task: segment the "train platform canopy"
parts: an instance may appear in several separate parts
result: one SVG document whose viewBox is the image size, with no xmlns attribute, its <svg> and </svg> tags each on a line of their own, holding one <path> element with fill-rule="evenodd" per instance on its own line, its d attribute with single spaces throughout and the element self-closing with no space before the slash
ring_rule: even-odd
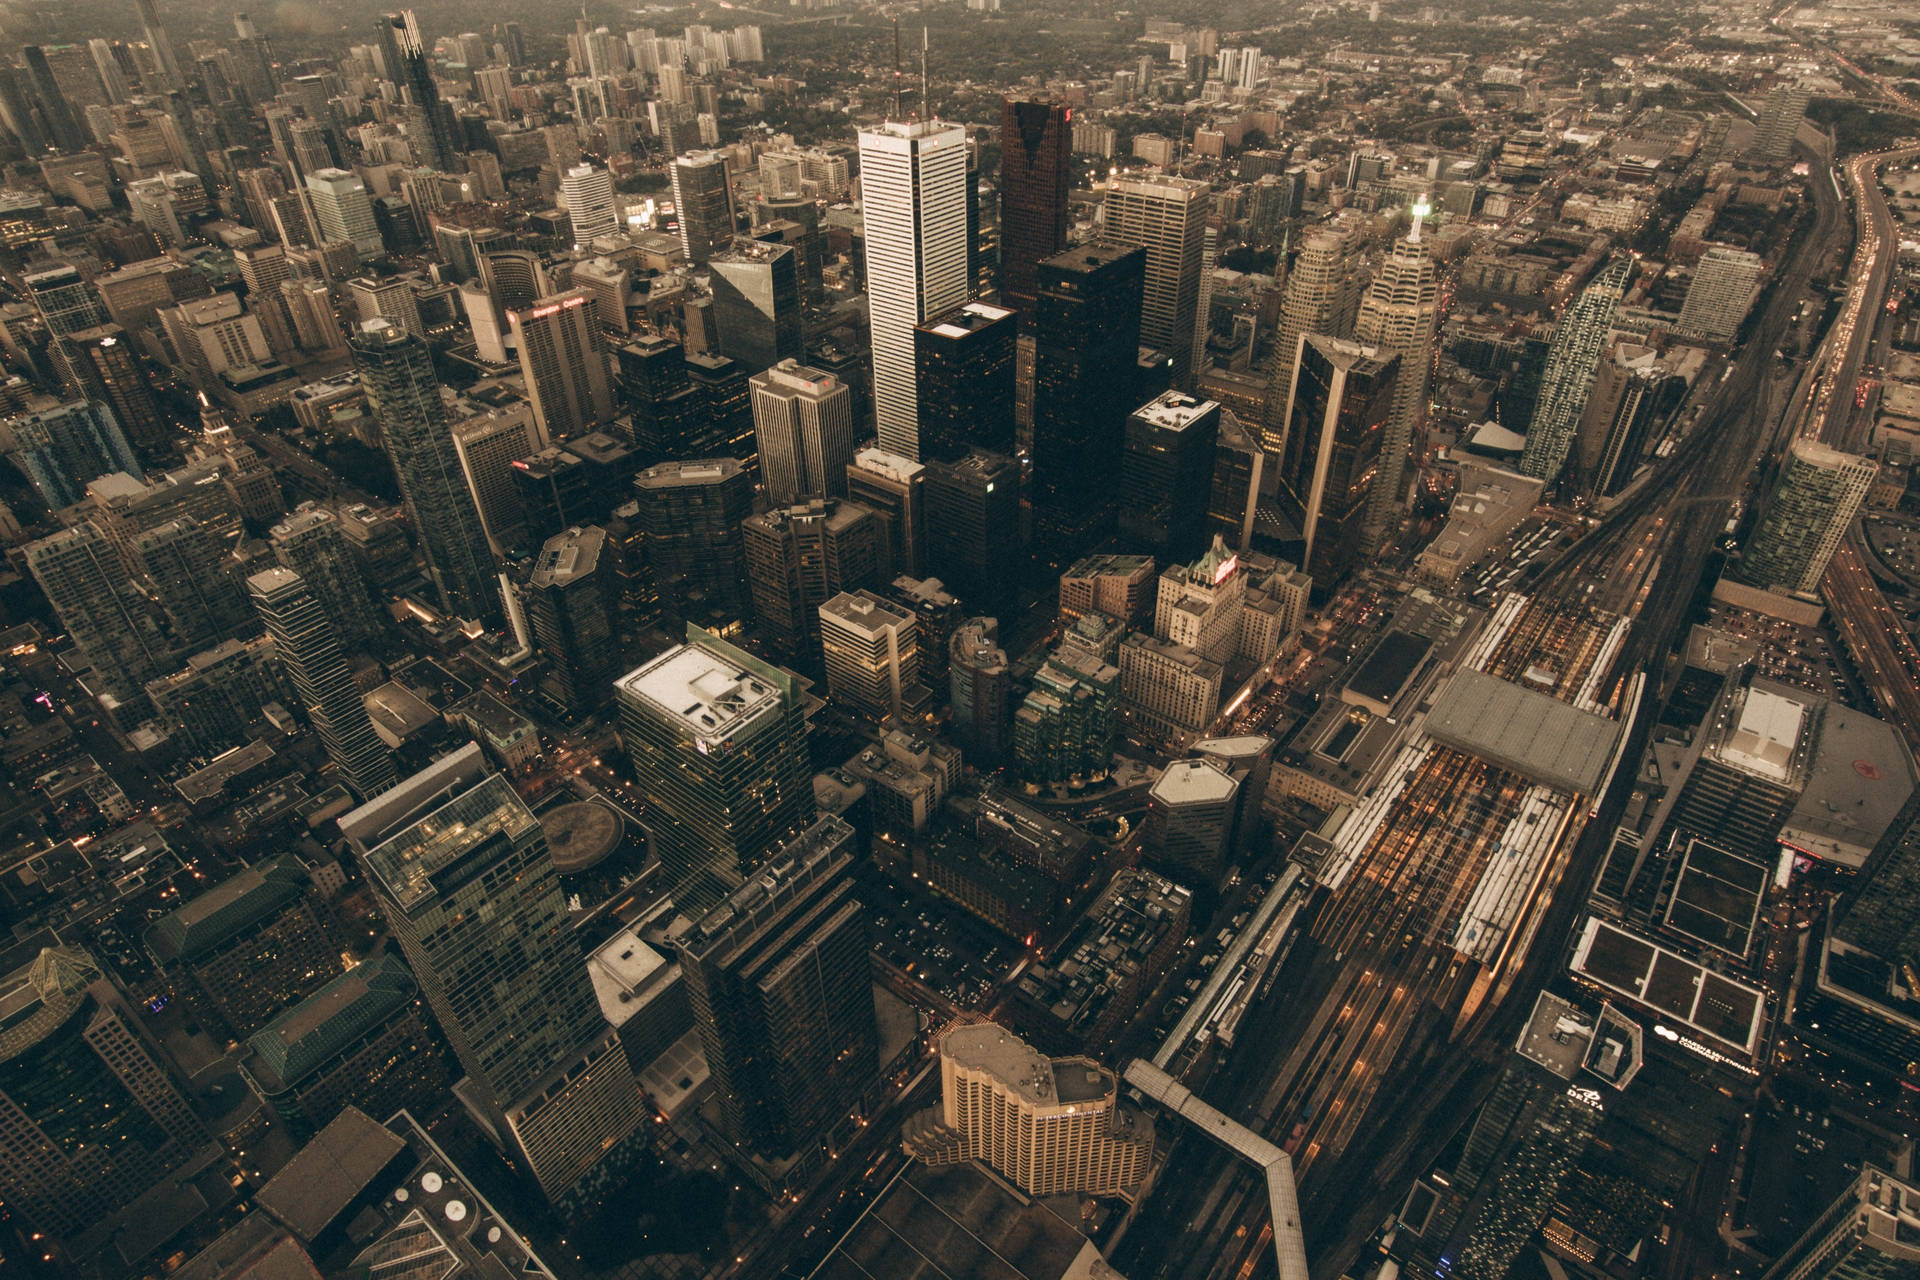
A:
<svg viewBox="0 0 1920 1280">
<path fill-rule="evenodd" d="M 1424 726 L 1427 735 L 1442 744 L 1559 790 L 1593 796 L 1601 783 L 1622 726 L 1614 721 L 1480 671 L 1466 670 L 1454 674 L 1436 700 Z"/>
</svg>

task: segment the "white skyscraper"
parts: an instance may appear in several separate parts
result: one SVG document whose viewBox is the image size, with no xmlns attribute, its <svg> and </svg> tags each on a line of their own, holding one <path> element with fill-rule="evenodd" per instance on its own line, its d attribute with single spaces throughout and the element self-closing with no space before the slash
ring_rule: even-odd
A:
<svg viewBox="0 0 1920 1280">
<path fill-rule="evenodd" d="M 1679 335 L 1715 342 L 1730 342 L 1737 334 L 1758 291 L 1765 269 L 1764 259 L 1753 253 L 1721 244 L 1707 250 L 1698 263 L 1675 329 Z"/>
<path fill-rule="evenodd" d="M 338 168 L 322 168 L 306 176 L 306 184 L 317 227 L 318 238 L 324 243 L 351 242 L 362 262 L 380 257 L 386 252 L 374 216 L 370 197 L 362 179 L 355 174 Z"/>
<path fill-rule="evenodd" d="M 1381 445 L 1378 469 L 1370 494 L 1370 508 L 1363 533 L 1363 548 L 1370 554 L 1382 548 L 1391 533 L 1406 486 L 1404 471 L 1414 433 L 1425 409 L 1429 385 L 1430 353 L 1437 325 L 1439 288 L 1434 260 L 1421 235 L 1421 224 L 1430 209 L 1424 200 L 1416 204 L 1412 234 L 1392 246 L 1360 304 L 1354 332 L 1356 341 L 1402 357 L 1395 383 L 1393 405 Z"/>
<path fill-rule="evenodd" d="M 620 221 L 616 206 L 611 174 L 606 169 L 583 163 L 568 168 L 561 177 L 561 188 L 571 219 L 575 248 L 587 247 L 596 236 L 616 234 L 620 229 Z"/>
<path fill-rule="evenodd" d="M 863 215 L 872 341 L 876 422 L 880 448 L 916 460 L 920 458 L 914 326 L 967 300 L 969 292 L 965 130 L 956 124 L 888 122 L 859 132 Z"/>
<path fill-rule="evenodd" d="M 753 377 L 749 382 L 758 452 L 768 499 L 776 507 L 785 507 L 808 497 L 843 496 L 847 493 L 847 469 L 855 454 L 850 392 L 835 376 L 786 359 Z"/>
</svg>

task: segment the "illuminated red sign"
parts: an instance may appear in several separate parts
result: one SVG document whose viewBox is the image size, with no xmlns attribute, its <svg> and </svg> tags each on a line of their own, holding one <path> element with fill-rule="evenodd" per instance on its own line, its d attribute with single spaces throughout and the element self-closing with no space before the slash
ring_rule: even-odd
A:
<svg viewBox="0 0 1920 1280">
<path fill-rule="evenodd" d="M 1229 578 L 1237 569 L 1237 556 L 1230 556 L 1220 564 L 1213 577 L 1213 585 L 1219 585 Z"/>
</svg>

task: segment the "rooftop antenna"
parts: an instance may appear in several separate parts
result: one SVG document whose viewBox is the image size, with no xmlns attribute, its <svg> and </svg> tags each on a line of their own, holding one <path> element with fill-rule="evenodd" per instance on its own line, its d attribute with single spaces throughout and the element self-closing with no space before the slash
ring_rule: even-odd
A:
<svg viewBox="0 0 1920 1280">
<path fill-rule="evenodd" d="M 1431 214 L 1432 210 L 1428 195 L 1423 194 L 1420 198 L 1412 207 L 1412 226 L 1408 239 L 1410 243 L 1420 243 L 1422 226 L 1426 218 Z"/>
<path fill-rule="evenodd" d="M 932 120 L 928 58 L 930 39 L 926 18 L 926 0 L 920 0 L 920 12 L 922 20 L 921 81 L 921 105 L 919 113 L 923 120 Z"/>
<path fill-rule="evenodd" d="M 900 55 L 900 27 L 898 15 L 893 17 L 893 115 L 896 120 L 903 120 Z"/>
</svg>

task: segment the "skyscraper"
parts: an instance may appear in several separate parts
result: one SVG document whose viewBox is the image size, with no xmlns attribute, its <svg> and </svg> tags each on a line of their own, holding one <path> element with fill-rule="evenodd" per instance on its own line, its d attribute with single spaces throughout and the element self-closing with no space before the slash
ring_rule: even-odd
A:
<svg viewBox="0 0 1920 1280">
<path fill-rule="evenodd" d="M 596 237 L 615 234 L 623 228 L 616 207 L 612 176 L 606 169 L 586 163 L 568 167 L 561 176 L 560 184 L 572 225 L 574 248 L 579 249 L 589 246 Z"/>
<path fill-rule="evenodd" d="M 1060 254 L 1039 264 L 1033 326 L 1035 339 L 1032 441 L 1034 500 L 1051 554 L 1063 565 L 1110 528 L 1115 512 L 1113 495 L 1127 414 L 1138 405 L 1131 392 L 1137 375 L 1146 251 L 1115 244 L 1094 244 Z"/>
<path fill-rule="evenodd" d="M 142 470 L 113 412 L 106 405 L 79 401 L 10 418 L 7 424 L 12 436 L 11 456 L 51 510 L 82 502 L 88 481 L 119 470 L 140 479 Z"/>
<path fill-rule="evenodd" d="M 1668 375 L 1654 349 L 1618 341 L 1602 361 L 1578 430 L 1577 457 L 1582 475 L 1597 496 L 1611 496 L 1619 493 L 1634 476 L 1661 402 Z"/>
<path fill-rule="evenodd" d="M 161 411 L 142 363 L 129 336 L 118 324 L 108 323 L 71 332 L 57 343 L 65 379 L 75 386 L 81 396 L 108 406 L 130 443 L 152 457 L 167 453 L 173 427 Z"/>
<path fill-rule="evenodd" d="M 175 649 L 193 653 L 221 640 L 257 634 L 257 622 L 238 584 L 225 572 L 226 549 L 192 517 L 183 515 L 136 534 L 128 543 L 129 552 L 167 616 Z"/>
<path fill-rule="evenodd" d="M 1072 109 L 1057 99 L 1021 99 L 1003 97 L 1000 136 L 1001 151 L 1000 294 L 1009 306 L 1030 314 L 1038 294 L 1038 263 L 1065 250 L 1069 215 L 1068 192 L 1071 152 Z"/>
<path fill-rule="evenodd" d="M 196 1152 L 208 1135 L 156 1055 L 146 1045 L 138 1021 L 90 955 L 71 947 L 46 947 L 27 964 L 0 978 L 0 1007 L 8 1011 L 8 1035 L 0 1041 L 0 1105 L 9 1120 L 0 1130 L 0 1191 L 33 1229 L 69 1237 L 134 1200 Z"/>
<path fill-rule="evenodd" d="M 136 0 L 136 9 L 146 39 L 160 68 L 165 89 L 182 90 L 187 87 L 178 59 L 167 32 L 158 15 L 155 0 Z"/>
<path fill-rule="evenodd" d="M 895 575 L 920 573 L 926 545 L 925 465 L 873 448 L 860 449 L 846 470 L 847 496 L 870 509 L 883 527 L 889 569 Z"/>
<path fill-rule="evenodd" d="M 1320 335 L 1309 335 L 1303 342 L 1288 400 L 1292 406 L 1280 476 L 1280 500 L 1305 537 L 1302 565 L 1324 591 L 1338 582 L 1361 559 L 1363 526 L 1400 364 L 1398 355 Z"/>
<path fill-rule="evenodd" d="M 842 707 L 877 724 L 925 714 L 930 697 L 923 681 L 922 638 L 913 612 L 888 601 L 869 590 L 840 593 L 819 605 L 824 663 L 830 698 Z"/>
<path fill-rule="evenodd" d="M 474 500 L 464 482 L 429 349 L 424 340 L 383 319 L 363 323 L 350 340 L 353 358 L 417 534 L 443 608 L 463 616 L 493 619 L 502 615 L 492 559 Z"/>
<path fill-rule="evenodd" d="M 301 576 L 336 626 L 343 647 L 356 652 L 380 635 L 382 629 L 366 585 L 354 561 L 352 551 L 332 510 L 305 502 L 269 530 L 268 539 L 277 564 Z"/>
<path fill-rule="evenodd" d="M 97 290 L 72 266 L 63 264 L 24 275 L 23 280 L 27 293 L 52 335 L 61 336 L 107 323 L 108 315 Z"/>
<path fill-rule="evenodd" d="M 1145 248 L 1147 255 L 1139 340 L 1173 358 L 1173 386 L 1187 388 L 1196 372 L 1193 357 L 1204 266 L 1204 232 L 1213 189 L 1207 182 L 1176 177 L 1141 176 L 1117 178 L 1110 184 L 1105 205 L 1104 237 L 1114 243 Z"/>
<path fill-rule="evenodd" d="M 1347 236 L 1338 231 L 1326 229 L 1308 237 L 1287 276 L 1279 321 L 1272 344 L 1271 377 L 1263 409 L 1261 428 L 1262 443 L 1270 455 L 1277 458 L 1284 452 L 1294 370 L 1302 338 L 1313 333 L 1344 337 L 1345 305 L 1351 296 L 1353 276 Z"/>
<path fill-rule="evenodd" d="M 763 483 L 769 502 L 776 507 L 789 506 L 807 497 L 846 496 L 847 468 L 855 453 L 850 391 L 831 374 L 799 364 L 789 358 L 750 379 L 754 428 Z"/>
<path fill-rule="evenodd" d="M 811 825 L 679 940 L 680 961 L 729 1139 L 761 1155 L 799 1157 L 802 1169 L 819 1162 L 839 1125 L 848 1120 L 878 1076 L 878 1038 L 865 911 L 853 895 L 854 830 L 838 817 L 828 816 Z"/>
<path fill-rule="evenodd" d="M 1613 258 L 1561 314 L 1548 355 L 1519 468 L 1522 473 L 1551 482 L 1559 476 L 1569 453 L 1619 304 L 1631 272 L 1632 260 L 1624 255 Z"/>
<path fill-rule="evenodd" d="M 1171 390 L 1135 410 L 1126 421 L 1121 469 L 1119 526 L 1124 540 L 1164 561 L 1190 561 L 1205 550 L 1210 539 L 1206 527 L 1216 443 L 1223 411 L 1217 403 Z"/>
<path fill-rule="evenodd" d="M 967 161 L 964 128 L 934 121 L 888 122 L 858 132 L 877 435 L 881 449 L 919 461 L 919 412 L 913 327 L 966 301 L 971 292 L 966 214 Z"/>
<path fill-rule="evenodd" d="M 708 261 L 713 316 L 720 351 L 737 362 L 751 376 L 781 361 L 804 359 L 804 330 L 797 254 L 788 246 L 737 236 L 729 247 L 716 251 Z"/>
<path fill-rule="evenodd" d="M 1781 164 L 1790 158 L 1797 133 L 1813 94 L 1812 86 L 1802 82 L 1776 85 L 1769 93 L 1756 127 L 1751 154 L 1765 163 Z"/>
<path fill-rule="evenodd" d="M 518 346 L 520 366 L 540 432 L 550 439 L 587 434 L 612 421 L 615 412 L 611 368 L 589 289 L 576 288 L 535 300 L 530 307 L 508 313 Z"/>
<path fill-rule="evenodd" d="M 378 32 L 384 57 L 388 60 L 387 72 L 408 103 L 423 116 L 426 154 L 418 158 L 435 170 L 447 173 L 458 172 L 455 158 L 459 152 L 451 110 L 441 102 L 433 75 L 429 45 L 424 41 L 415 12 L 409 9 L 383 15 L 379 20 Z"/>
<path fill-rule="evenodd" d="M 478 744 L 469 744 L 340 819 L 340 830 L 352 845 L 416 979 L 474 1086 L 477 1102 L 491 1112 L 517 1161 L 551 1202 L 589 1194 L 647 1118 L 628 1059 L 600 1010 L 567 915 L 567 903 L 540 824 L 503 777 L 487 769 Z"/>
<path fill-rule="evenodd" d="M 55 144 L 64 153 L 77 153 L 86 149 L 87 137 L 80 123 L 80 109 L 69 102 L 54 72 L 45 47 L 28 44 L 22 50 L 33 96 Z"/>
<path fill-rule="evenodd" d="M 1025 574 L 1027 549 L 1021 519 L 1021 470 L 1016 458 L 976 449 L 957 461 L 929 463 L 926 470 L 926 567 L 973 607 L 1011 613 L 1019 583 Z"/>
<path fill-rule="evenodd" d="M 792 655 L 811 655 L 819 640 L 818 605 L 841 591 L 881 585 L 888 558 L 885 531 L 874 512 L 857 503 L 837 498 L 815 498 L 787 507 L 775 508 L 743 521 L 748 581 L 754 615 L 771 638 Z"/>
<path fill-rule="evenodd" d="M 647 566 L 665 613 L 700 622 L 719 612 L 729 624 L 743 618 L 749 597 L 742 524 L 753 512 L 754 488 L 751 476 L 736 459 L 724 458 L 660 463 L 641 471 L 635 480 L 637 503 L 636 519 L 646 551 Z"/>
<path fill-rule="evenodd" d="M 1415 432 L 1425 412 L 1438 316 L 1439 288 L 1431 250 L 1421 237 L 1421 225 L 1429 208 L 1424 201 L 1415 204 L 1413 228 L 1408 237 L 1393 244 L 1361 301 L 1354 327 L 1354 341 L 1400 357 L 1393 401 L 1380 449 L 1379 462 L 1362 533 L 1362 547 L 1370 555 L 1382 550 L 1393 533 L 1406 490 L 1405 471 Z"/>
<path fill-rule="evenodd" d="M 1839 451 L 1805 437 L 1793 442 L 1736 569 L 1739 579 L 1762 589 L 1794 593 L 1816 592 L 1827 567 L 1872 484 L 1879 466 L 1871 459 Z"/>
<path fill-rule="evenodd" d="M 604 529 L 592 526 L 570 528 L 546 540 L 527 581 L 527 605 L 537 650 L 548 664 L 541 684 L 546 693 L 575 715 L 585 715 L 611 701 L 614 681 L 620 673 L 620 646 L 615 624 L 614 568 Z"/>
<path fill-rule="evenodd" d="M 1706 251 L 1697 263 L 1675 329 L 1676 334 L 1718 342 L 1730 342 L 1737 335 L 1756 295 L 1765 271 L 1765 262 L 1758 254 L 1717 244 Z"/>
<path fill-rule="evenodd" d="M 147 679 L 164 671 L 171 653 L 119 555 L 94 523 L 86 522 L 27 545 L 25 552 L 26 565 L 73 641 L 78 657 L 92 672 L 83 679 L 90 691 L 117 704 L 138 697 Z"/>
<path fill-rule="evenodd" d="M 454 448 L 492 549 L 497 557 L 517 548 L 528 537 L 527 514 L 513 483 L 513 463 L 545 451 L 553 442 L 540 427 L 529 404 L 519 400 L 503 406 L 471 406 L 478 411 L 453 424 Z"/>
<path fill-rule="evenodd" d="M 1015 396 L 1015 354 L 1018 331 L 1018 313 L 983 302 L 969 302 L 918 324 L 913 331 L 921 460 L 955 460 L 974 447 L 1010 454 L 1016 451 Z"/>
<path fill-rule="evenodd" d="M 272 568 L 248 577 L 248 590 L 309 719 L 330 760 L 340 769 L 348 786 L 360 797 L 372 797 L 393 784 L 396 775 L 391 755 L 376 734 L 341 647 L 338 631 L 315 593 L 298 574 L 283 568 Z"/>
<path fill-rule="evenodd" d="M 345 169 L 323 167 L 308 173 L 305 180 L 308 206 L 312 209 L 315 222 L 314 233 L 322 243 L 350 242 L 362 262 L 380 258 L 386 251 L 374 216 L 371 199 L 361 178 Z"/>
<path fill-rule="evenodd" d="M 1763 1274 L 1762 1280 L 1891 1280 L 1920 1272 L 1920 1249 L 1913 1241 L 1920 1220 L 1920 1188 L 1869 1163 L 1796 1243 Z"/>
<path fill-rule="evenodd" d="M 1011 671 L 1005 651 L 999 646 L 997 621 L 987 616 L 968 619 L 954 633 L 949 644 L 949 688 L 954 736 L 970 759 L 992 763 L 1003 757 L 1010 744 L 1010 719 Z"/>
<path fill-rule="evenodd" d="M 1152 1119 L 1120 1100 L 1120 1078 L 1088 1057 L 1049 1058 L 993 1022 L 953 1027 L 938 1042 L 943 1095 L 939 1109 L 909 1119 L 904 1137 L 909 1151 L 936 1165 L 972 1159 L 986 1163 L 1029 1195 L 1122 1194 L 1137 1186 L 1147 1175 L 1155 1148 Z"/>
<path fill-rule="evenodd" d="M 713 254 L 732 245 L 736 228 L 728 162 L 719 151 L 696 151 L 675 157 L 669 168 L 672 193 L 682 247 L 689 265 L 705 264 Z"/>
<path fill-rule="evenodd" d="M 647 805 L 654 850 L 679 907 L 690 914 L 707 911 L 745 883 L 775 848 L 802 832 L 815 816 L 805 710 L 795 677 L 692 625 L 685 642 L 628 673 L 616 685 L 622 743 Z"/>
</svg>

